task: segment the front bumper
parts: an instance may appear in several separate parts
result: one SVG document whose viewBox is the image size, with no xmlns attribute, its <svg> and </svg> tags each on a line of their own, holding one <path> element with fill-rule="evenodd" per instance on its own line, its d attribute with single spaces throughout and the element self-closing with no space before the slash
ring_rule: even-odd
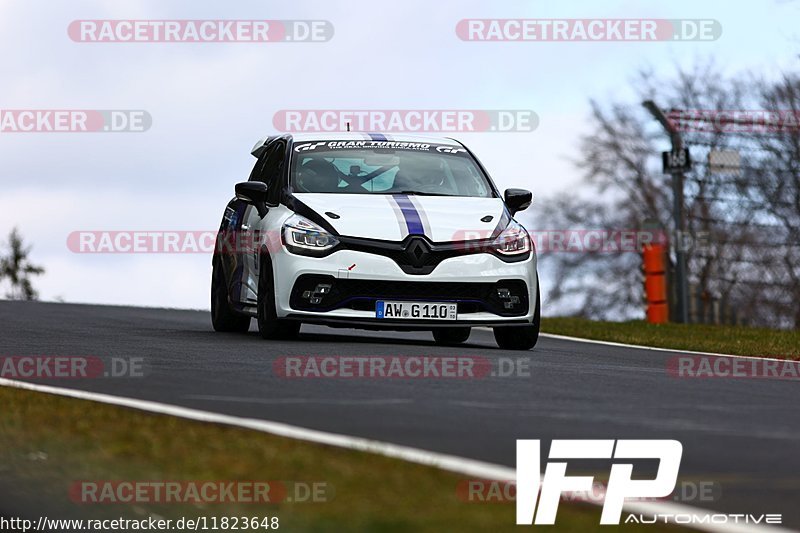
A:
<svg viewBox="0 0 800 533">
<path fill-rule="evenodd" d="M 523 261 L 508 263 L 488 253 L 477 253 L 443 259 L 430 274 L 419 275 L 407 273 L 390 257 L 353 250 L 341 250 L 322 258 L 294 255 L 284 248 L 272 256 L 276 296 L 277 317 L 345 327 L 371 327 L 381 329 L 430 329 L 436 327 L 495 325 L 524 325 L 532 322 L 538 295 L 535 254 Z M 450 302 L 458 303 L 458 319 L 454 321 L 423 321 L 376 319 L 375 304 L 376 300 Z"/>
</svg>

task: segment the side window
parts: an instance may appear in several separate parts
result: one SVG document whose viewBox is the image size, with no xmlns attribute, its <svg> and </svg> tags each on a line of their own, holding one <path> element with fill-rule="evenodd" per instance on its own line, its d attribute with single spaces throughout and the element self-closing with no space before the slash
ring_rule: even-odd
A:
<svg viewBox="0 0 800 533">
<path fill-rule="evenodd" d="M 249 179 L 251 181 L 260 181 L 269 185 L 269 204 L 275 204 L 279 203 L 282 184 L 282 172 L 284 168 L 286 145 L 285 141 L 278 141 L 268 148 L 259 159 L 254 167 Z"/>
</svg>

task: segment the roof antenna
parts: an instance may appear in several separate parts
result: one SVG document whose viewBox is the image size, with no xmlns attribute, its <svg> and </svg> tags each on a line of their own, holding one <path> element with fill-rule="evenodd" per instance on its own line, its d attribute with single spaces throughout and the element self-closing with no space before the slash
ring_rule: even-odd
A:
<svg viewBox="0 0 800 533">
<path fill-rule="evenodd" d="M 350 122 L 348 122 L 350 121 L 346 122 L 346 131 L 349 132 L 350 132 Z"/>
</svg>

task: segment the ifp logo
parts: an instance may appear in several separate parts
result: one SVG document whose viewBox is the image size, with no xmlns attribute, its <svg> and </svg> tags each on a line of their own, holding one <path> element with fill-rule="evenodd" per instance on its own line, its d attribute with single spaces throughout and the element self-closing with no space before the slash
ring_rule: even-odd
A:
<svg viewBox="0 0 800 533">
<path fill-rule="evenodd" d="M 659 459 L 659 465 L 655 480 L 632 480 L 633 464 L 626 462 L 616 462 L 611 466 L 600 524 L 605 525 L 619 524 L 623 505 L 627 498 L 656 498 L 669 496 L 675 488 L 682 454 L 682 444 L 675 440 L 552 440 L 548 461 L 543 478 L 540 467 L 540 441 L 519 439 L 516 448 L 516 482 L 517 486 L 516 509 L 516 524 L 521 525 L 554 525 L 559 501 L 563 492 L 591 492 L 594 480 L 592 476 L 566 476 L 567 460 L 588 459 Z"/>
</svg>

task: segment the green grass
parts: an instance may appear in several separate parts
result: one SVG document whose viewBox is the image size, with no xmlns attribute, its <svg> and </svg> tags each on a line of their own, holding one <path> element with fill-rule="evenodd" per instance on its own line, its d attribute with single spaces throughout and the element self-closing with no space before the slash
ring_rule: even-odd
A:
<svg viewBox="0 0 800 533">
<path fill-rule="evenodd" d="M 691 324 L 651 324 L 644 321 L 610 322 L 593 321 L 587 319 L 566 317 L 542 318 L 542 332 L 579 337 L 583 338 L 683 350 L 702 351 L 719 353 L 788 359 L 800 359 L 800 330 L 777 330 L 739 326 L 734 326 Z"/>
<path fill-rule="evenodd" d="M 152 515 L 168 518 L 211 516 L 279 516 L 282 531 L 515 531 L 513 503 L 467 503 L 458 497 L 456 488 L 462 476 L 377 455 L 302 442 L 243 429 L 185 420 L 107 405 L 0 386 L 0 489 L 14 487 L 6 502 L 31 502 L 36 513 L 48 513 L 49 518 L 143 518 Z M 332 498 L 322 503 L 304 503 L 197 505 L 138 504 L 80 505 L 69 500 L 68 489 L 77 480 L 284 480 L 325 482 Z M 600 507 L 561 503 L 556 524 L 559 531 L 590 531 L 598 529 Z M 676 529 L 662 526 L 637 526 L 650 533 Z M 538 526 L 536 531 L 548 531 L 552 528 Z M 636 526 L 619 528 L 636 531 Z"/>
</svg>

